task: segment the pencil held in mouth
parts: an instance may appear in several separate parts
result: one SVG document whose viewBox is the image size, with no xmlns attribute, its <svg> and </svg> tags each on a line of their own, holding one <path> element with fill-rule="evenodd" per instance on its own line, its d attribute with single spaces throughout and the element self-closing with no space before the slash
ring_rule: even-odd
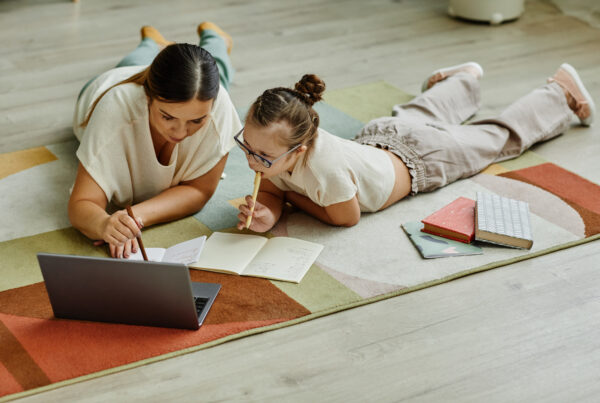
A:
<svg viewBox="0 0 600 403">
<path fill-rule="evenodd" d="M 145 261 L 149 261 L 142 241 L 141 236 L 136 237 L 139 247 L 140 247 L 143 258 Z M 127 206 L 126 209 L 128 214 L 136 223 L 137 225 L 137 221 L 130 206 Z"/>
<path fill-rule="evenodd" d="M 249 228 L 251 223 L 252 217 L 260 185 L 262 175 L 261 172 L 256 172 L 255 178 L 254 181 L 254 187 L 252 197 L 253 204 L 251 208 L 250 209 L 250 213 L 247 218 L 246 223 L 246 228 Z"/>
</svg>

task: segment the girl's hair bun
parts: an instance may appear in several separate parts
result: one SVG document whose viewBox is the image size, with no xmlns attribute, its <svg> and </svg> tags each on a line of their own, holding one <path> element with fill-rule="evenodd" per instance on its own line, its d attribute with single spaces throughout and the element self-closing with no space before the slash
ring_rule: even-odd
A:
<svg viewBox="0 0 600 403">
<path fill-rule="evenodd" d="M 300 80 L 300 81 L 295 84 L 294 88 L 302 97 L 307 104 L 311 106 L 320 101 L 324 92 L 326 87 L 324 81 L 320 79 L 317 75 L 313 74 L 305 74 Z"/>
</svg>

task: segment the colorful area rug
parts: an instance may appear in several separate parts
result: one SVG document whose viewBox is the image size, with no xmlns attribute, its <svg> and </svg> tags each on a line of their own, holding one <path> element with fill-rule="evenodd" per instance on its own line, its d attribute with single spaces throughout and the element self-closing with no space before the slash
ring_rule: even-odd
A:
<svg viewBox="0 0 600 403">
<path fill-rule="evenodd" d="M 0 155 L 0 210 L 2 225 L 0 232 L 0 395 L 7 400 L 187 353 L 238 338 L 274 329 L 445 282 L 460 277 L 597 239 L 600 232 L 600 186 L 545 160 L 534 152 L 528 152 L 517 159 L 491 166 L 483 173 L 434 192 L 409 198 L 379 213 L 364 214 L 359 224 L 351 228 L 331 228 L 298 211 L 288 210 L 272 232 L 273 236 L 290 236 L 323 243 L 325 248 L 302 282 L 295 284 L 191 270 L 191 280 L 222 283 L 222 290 L 201 330 L 191 331 L 54 319 L 36 259 L 37 252 L 106 256 L 106 250 L 92 246 L 90 241 L 68 225 L 66 204 L 76 169 L 75 150 L 78 144 L 74 141 L 35 149 Z M 530 202 L 535 247 L 529 251 L 486 245 L 483 255 L 424 260 L 401 229 L 401 223 L 419 220 L 460 196 L 474 198 L 477 191 L 485 191 Z M 253 177 L 240 150 L 234 149 L 228 161 L 226 174 L 215 195 L 201 212 L 192 217 L 144 230 L 145 246 L 167 247 L 187 239 L 216 231 L 235 231 L 236 200 L 251 192 Z M 409 100 L 410 96 L 385 83 L 380 82 L 331 92 L 319 109 L 324 128 L 339 136 L 351 138 L 369 119 L 389 114 L 392 105 Z"/>
</svg>

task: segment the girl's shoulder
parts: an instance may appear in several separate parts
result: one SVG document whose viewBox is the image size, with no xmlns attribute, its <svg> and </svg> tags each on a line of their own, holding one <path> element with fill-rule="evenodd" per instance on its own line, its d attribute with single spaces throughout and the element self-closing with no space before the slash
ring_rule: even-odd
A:
<svg viewBox="0 0 600 403">
<path fill-rule="evenodd" d="M 326 171 L 333 168 L 339 168 L 346 164 L 345 160 L 348 150 L 360 145 L 354 141 L 337 136 L 319 127 L 317 137 L 307 160 L 307 164 L 321 171 Z"/>
</svg>

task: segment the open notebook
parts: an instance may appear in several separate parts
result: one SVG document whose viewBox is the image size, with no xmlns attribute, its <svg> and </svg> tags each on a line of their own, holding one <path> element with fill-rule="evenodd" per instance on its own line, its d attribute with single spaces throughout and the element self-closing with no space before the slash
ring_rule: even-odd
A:
<svg viewBox="0 0 600 403">
<path fill-rule="evenodd" d="M 253 276 L 299 283 L 316 259 L 323 248 L 323 245 L 294 238 L 282 237 L 267 238 L 262 236 L 255 235 L 215 232 L 208 239 L 198 261 L 189 267 L 229 273 L 247 276 Z"/>
<path fill-rule="evenodd" d="M 294 238 L 286 237 L 280 237 L 268 238 L 263 236 L 232 233 L 214 232 L 205 243 L 206 236 L 200 237 L 174 245 L 169 248 L 146 248 L 149 260 L 185 264 L 190 268 L 207 270 L 247 276 L 252 276 L 299 283 L 316 259 L 323 248 L 323 245 Z M 141 251 L 129 256 L 130 260 L 142 260 Z"/>
</svg>

